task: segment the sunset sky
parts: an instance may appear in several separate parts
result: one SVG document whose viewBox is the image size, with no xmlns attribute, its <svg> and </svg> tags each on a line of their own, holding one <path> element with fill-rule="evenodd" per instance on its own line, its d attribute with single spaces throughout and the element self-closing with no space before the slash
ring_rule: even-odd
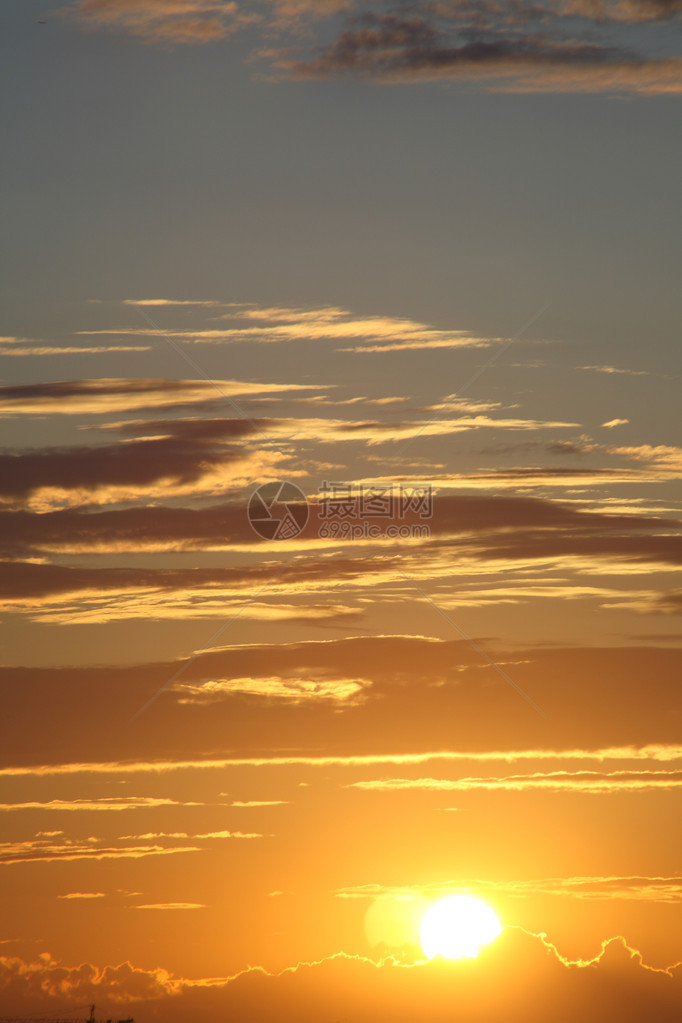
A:
<svg viewBox="0 0 682 1023">
<path fill-rule="evenodd" d="M 681 0 L 421 0 L 6 0 L 0 20 L 3 205 L 0 348 L 2 608 L 0 794 L 0 1016 L 86 1016 L 143 1023 L 362 1023 L 679 1020 L 682 1009 L 682 848 L 680 304 Z M 474 958 L 427 960 L 418 933 L 425 910 L 441 898 L 467 894 L 495 911 L 503 931 Z"/>
</svg>

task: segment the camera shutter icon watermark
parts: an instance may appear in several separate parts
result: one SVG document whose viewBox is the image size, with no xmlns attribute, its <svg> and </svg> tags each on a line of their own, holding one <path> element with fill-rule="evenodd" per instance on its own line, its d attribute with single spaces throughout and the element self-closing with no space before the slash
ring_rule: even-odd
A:
<svg viewBox="0 0 682 1023">
<path fill-rule="evenodd" d="M 309 509 L 306 496 L 298 486 L 286 481 L 276 481 L 261 485 L 251 495 L 247 511 L 249 522 L 253 530 L 264 540 L 284 540 L 293 539 L 301 533 L 307 524 L 309 516 Z"/>
</svg>

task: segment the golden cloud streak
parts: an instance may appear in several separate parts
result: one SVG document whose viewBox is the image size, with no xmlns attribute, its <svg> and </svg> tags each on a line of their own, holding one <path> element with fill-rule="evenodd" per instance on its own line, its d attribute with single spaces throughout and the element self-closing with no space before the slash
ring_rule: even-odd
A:
<svg viewBox="0 0 682 1023">
<path fill-rule="evenodd" d="M 386 885 L 375 883 L 347 886 L 337 889 L 333 893 L 335 897 L 343 899 L 412 898 L 437 898 L 454 893 L 493 892 L 500 895 L 516 897 L 541 896 L 562 896 L 583 900 L 598 901 L 621 900 L 673 903 L 682 902 L 682 877 L 644 877 L 640 876 L 624 877 L 615 875 L 597 876 L 554 877 L 524 880 L 455 879 L 413 886 Z"/>
<path fill-rule="evenodd" d="M 563 761 L 638 761 L 673 762 L 682 759 L 682 745 L 662 744 L 651 744 L 643 747 L 627 746 L 599 748 L 592 750 L 574 748 L 561 750 L 542 749 L 481 751 L 477 752 L 451 751 L 428 751 L 417 753 L 331 755 L 323 756 L 294 755 L 267 757 L 236 757 L 170 760 L 81 762 L 27 766 L 11 766 L 0 768 L 0 777 L 35 777 L 84 774 L 107 775 L 148 773 L 157 774 L 187 770 L 218 770 L 236 767 L 302 767 L 306 768 L 329 767 L 349 768 L 388 765 L 419 765 L 433 761 L 454 762 L 501 762 L 510 763 L 540 760 Z"/>
<path fill-rule="evenodd" d="M 453 779 L 419 778 L 415 779 L 395 778 L 353 782 L 344 787 L 380 792 L 418 790 L 433 791 L 526 791 L 540 790 L 555 792 L 581 792 L 591 794 L 608 794 L 627 791 L 631 792 L 658 789 L 670 790 L 682 787 L 682 771 L 644 771 L 640 772 L 618 771 L 605 774 L 584 771 L 576 772 L 558 772 L 553 772 L 490 778 L 472 777 Z"/>
<path fill-rule="evenodd" d="M 168 798 L 152 797 L 103 797 L 95 799 L 83 799 L 65 800 L 55 799 L 45 802 L 34 801 L 19 803 L 0 803 L 0 812 L 7 812 L 25 809 L 32 809 L 73 812 L 78 811 L 112 811 L 117 812 L 135 809 L 146 809 L 164 806 L 204 806 L 203 802 L 179 801 Z"/>
</svg>

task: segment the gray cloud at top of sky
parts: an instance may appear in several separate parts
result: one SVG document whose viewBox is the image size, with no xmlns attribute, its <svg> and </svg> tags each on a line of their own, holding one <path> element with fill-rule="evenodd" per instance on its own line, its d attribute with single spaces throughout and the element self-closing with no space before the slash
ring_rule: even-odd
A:
<svg viewBox="0 0 682 1023">
<path fill-rule="evenodd" d="M 581 17 L 592 30 L 588 39 L 583 29 L 566 23 L 552 8 L 518 4 L 507 8 L 490 5 L 414 5 L 376 13 L 365 13 L 352 19 L 332 42 L 318 47 L 308 58 L 294 59 L 288 54 L 272 55 L 283 71 L 299 79 L 351 76 L 396 83 L 459 79 L 509 91 L 631 91 L 647 93 L 679 92 L 682 88 L 682 59 L 664 54 L 655 55 L 638 48 L 636 39 L 626 44 L 603 31 L 605 22 Z"/>
<path fill-rule="evenodd" d="M 239 5 L 233 0 L 226 2 L 218 0 L 113 0 L 78 0 L 63 12 L 74 18 L 86 29 L 106 28 L 123 32 L 146 42 L 173 44 L 199 43 L 226 38 L 239 28 L 243 28 L 260 18 L 255 12 L 250 13 L 244 5 Z"/>
<path fill-rule="evenodd" d="M 395 82 L 441 79 L 458 79 L 510 91 L 625 91 L 647 93 L 679 92 L 682 88 L 682 60 L 669 54 L 666 32 L 682 11 L 680 0 L 547 0 L 543 3 L 517 1 L 505 5 L 454 0 L 400 4 L 368 0 L 273 0 L 252 4 L 196 0 L 76 0 L 64 9 L 70 20 L 86 28 L 115 30 L 149 43 L 168 45 L 221 42 L 243 28 L 259 29 L 264 44 L 255 52 L 284 75 L 301 79 L 353 76 Z"/>
</svg>

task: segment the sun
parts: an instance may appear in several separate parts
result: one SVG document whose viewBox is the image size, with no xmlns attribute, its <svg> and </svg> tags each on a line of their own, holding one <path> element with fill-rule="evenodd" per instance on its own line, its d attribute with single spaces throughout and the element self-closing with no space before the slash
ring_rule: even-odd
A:
<svg viewBox="0 0 682 1023">
<path fill-rule="evenodd" d="M 432 904 L 421 919 L 420 936 L 423 951 L 430 960 L 439 955 L 446 959 L 475 958 L 478 954 L 480 947 L 494 940 L 502 931 L 501 925 L 494 911 L 479 899 L 465 895 L 452 895 Z"/>
</svg>

